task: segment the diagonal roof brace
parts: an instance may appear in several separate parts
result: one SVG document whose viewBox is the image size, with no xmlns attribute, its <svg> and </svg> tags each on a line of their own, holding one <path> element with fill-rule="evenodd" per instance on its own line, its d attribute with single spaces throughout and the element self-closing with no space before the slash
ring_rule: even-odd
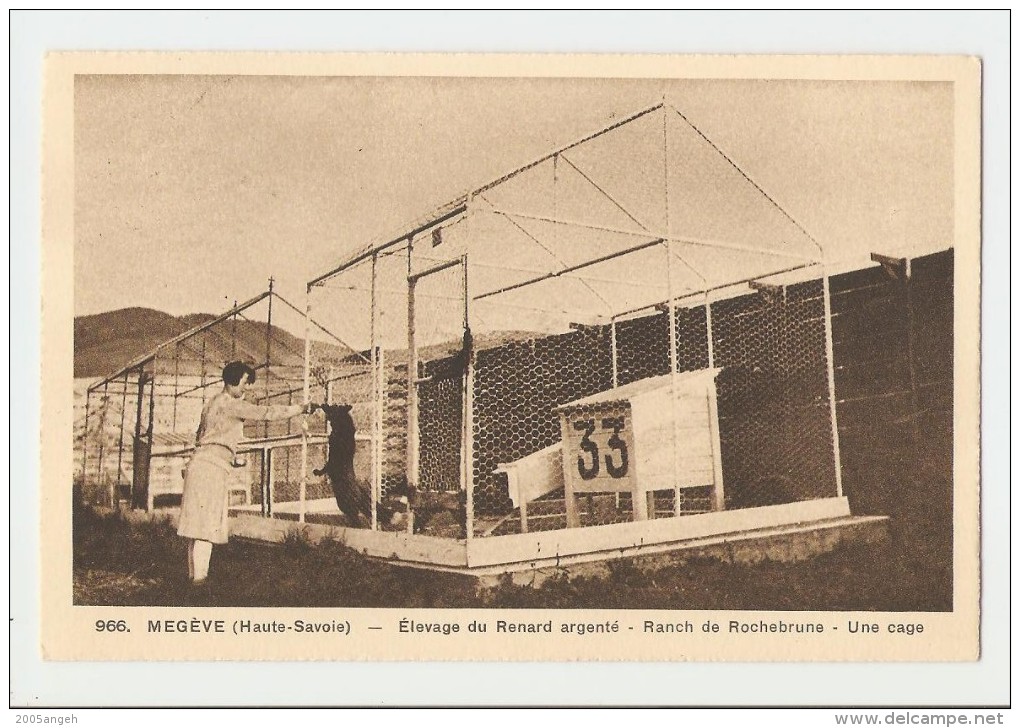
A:
<svg viewBox="0 0 1020 728">
<path fill-rule="evenodd" d="M 132 361 L 112 374 L 89 387 L 90 392 L 107 383 L 120 377 L 126 372 L 145 364 L 156 358 L 161 350 L 165 348 L 186 340 L 228 319 L 232 316 L 260 302 L 272 294 L 266 291 L 234 307 L 214 318 L 196 326 L 160 344 L 149 353 Z"/>
<path fill-rule="evenodd" d="M 306 287 L 310 289 L 346 269 L 388 248 L 411 239 L 415 236 L 467 211 L 470 200 L 499 185 L 570 150 L 662 108 L 664 104 L 660 102 L 586 135 L 558 148 L 552 152 L 545 154 L 455 198 L 426 216 L 420 224 L 411 223 L 416 226 L 396 236 L 387 242 L 369 245 L 360 249 L 329 271 L 309 281 Z"/>
</svg>

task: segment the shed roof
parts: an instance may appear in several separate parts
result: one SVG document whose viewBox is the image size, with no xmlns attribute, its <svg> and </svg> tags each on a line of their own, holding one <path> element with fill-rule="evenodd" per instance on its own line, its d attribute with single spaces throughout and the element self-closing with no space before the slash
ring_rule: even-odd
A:
<svg viewBox="0 0 1020 728">
<path fill-rule="evenodd" d="M 558 412 L 596 404 L 614 403 L 627 401 L 650 394 L 669 394 L 672 386 L 672 375 L 667 374 L 639 380 L 567 403 L 556 408 Z M 676 375 L 679 390 L 696 391 L 712 382 L 721 370 L 719 367 L 679 373 Z"/>
</svg>

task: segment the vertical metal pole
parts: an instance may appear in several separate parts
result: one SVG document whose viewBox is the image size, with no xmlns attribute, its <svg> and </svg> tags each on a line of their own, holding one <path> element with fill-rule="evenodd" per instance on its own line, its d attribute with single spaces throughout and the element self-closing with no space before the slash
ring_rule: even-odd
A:
<svg viewBox="0 0 1020 728">
<path fill-rule="evenodd" d="M 383 471 L 384 463 L 383 454 L 384 438 L 385 392 L 385 356 L 383 346 L 378 346 L 377 351 L 377 372 L 375 410 L 375 418 L 376 426 L 374 444 L 374 450 L 377 466 L 374 475 L 375 479 L 373 485 L 377 499 L 382 499 L 383 479 L 384 475 Z"/>
<path fill-rule="evenodd" d="M 231 341 L 231 359 L 233 360 L 236 355 L 236 346 L 237 320 L 238 314 L 236 310 L 238 302 L 235 298 L 233 305 L 235 311 L 232 318 Z"/>
<path fill-rule="evenodd" d="M 173 403 L 172 426 L 172 431 L 176 432 L 177 408 L 179 381 L 179 364 L 181 345 L 179 342 L 175 347 L 174 362 L 174 388 Z"/>
<path fill-rule="evenodd" d="M 203 409 L 206 402 L 206 350 L 207 338 L 203 334 L 201 351 L 200 366 L 201 368 L 200 375 L 201 394 Z"/>
<path fill-rule="evenodd" d="M 712 449 L 714 479 L 713 502 L 713 510 L 720 511 L 725 510 L 725 488 L 723 476 L 721 446 L 718 418 L 718 409 L 716 383 L 713 379 L 708 395 L 710 442 Z M 706 334 L 708 366 L 711 370 L 715 368 L 713 322 L 711 306 L 710 293 L 706 290 L 705 297 Z"/>
<path fill-rule="evenodd" d="M 667 132 L 668 106 L 663 108 L 663 170 L 665 230 L 669 239 L 665 241 L 667 259 L 666 263 L 668 308 L 669 344 L 671 384 L 671 399 L 673 430 L 673 442 L 674 516 L 680 516 L 682 511 L 682 493 L 680 485 L 680 456 L 681 434 L 680 423 L 677 326 L 676 305 L 673 276 L 673 244 L 670 226 L 668 133 Z"/>
<path fill-rule="evenodd" d="M 274 279 L 270 277 L 268 283 L 268 307 L 266 327 L 266 342 L 264 395 L 266 403 L 269 403 L 270 385 L 271 348 L 272 328 L 272 312 Z M 269 425 L 268 421 L 264 423 L 264 435 L 267 439 L 269 435 Z"/>
<path fill-rule="evenodd" d="M 152 450 L 155 425 L 155 399 L 156 377 L 156 360 L 153 361 L 153 371 L 150 378 L 148 424 L 146 431 L 146 448 L 144 453 L 145 461 L 144 465 L 145 483 L 145 499 L 147 505 L 152 502 L 151 487 L 151 472 Z"/>
<path fill-rule="evenodd" d="M 265 469 L 265 474 L 266 490 L 267 496 L 265 502 L 266 512 L 269 517 L 273 517 L 273 509 L 275 486 L 275 457 L 273 448 L 267 446 L 263 448 L 263 461 Z"/>
<path fill-rule="evenodd" d="M 147 375 L 144 369 L 139 369 L 136 397 L 136 415 L 132 443 L 132 475 L 129 500 L 133 509 L 137 503 L 136 498 L 141 498 L 136 491 L 136 482 L 139 477 L 139 451 L 142 432 L 142 424 L 143 402 L 147 380 Z"/>
<path fill-rule="evenodd" d="M 910 379 L 912 432 L 915 449 L 920 445 L 921 437 L 919 417 L 920 408 L 918 396 L 917 371 L 915 356 L 915 315 L 912 275 L 912 261 L 908 256 L 905 263 L 903 284 L 905 288 L 908 330 L 907 347 L 907 353 Z"/>
<path fill-rule="evenodd" d="M 612 378 L 611 383 L 613 388 L 619 387 L 618 358 L 617 323 L 615 314 L 611 317 L 610 326 L 611 360 L 612 370 Z M 621 507 L 621 493 L 617 492 L 614 497 L 615 507 L 618 513 Z M 525 528 L 526 521 L 525 510 L 525 504 L 522 499 L 522 529 Z M 651 498 L 653 507 L 651 516 L 654 517 L 654 492 Z"/>
<path fill-rule="evenodd" d="M 99 437 L 100 438 L 98 460 L 98 477 L 101 485 L 103 485 L 104 477 L 104 458 L 106 435 L 106 423 L 109 412 L 108 380 L 104 384 L 102 403 L 102 417 L 100 418 Z M 113 491 L 109 491 L 108 496 L 110 499 L 110 506 L 114 507 L 115 503 Z"/>
<path fill-rule="evenodd" d="M 377 306 L 376 302 L 378 255 L 373 254 L 371 260 L 371 277 L 370 334 L 370 356 L 372 369 L 373 395 L 373 400 L 378 400 L 377 383 L 378 357 L 376 344 Z M 372 471 L 371 504 L 371 530 L 378 530 L 378 504 L 379 494 L 376 487 L 379 467 L 377 456 L 377 440 L 379 427 L 377 407 L 373 401 L 373 412 L 372 425 L 373 437 L 371 441 L 371 467 Z"/>
<path fill-rule="evenodd" d="M 673 276 L 672 271 L 672 245 L 671 241 L 666 241 L 667 260 L 666 264 L 667 280 L 669 340 L 670 372 L 671 378 L 671 404 L 673 427 L 673 443 L 672 441 L 674 488 L 674 515 L 679 516 L 682 512 L 682 491 L 680 485 L 680 450 L 681 438 L 679 396 L 678 355 L 676 303 L 674 296 Z"/>
<path fill-rule="evenodd" d="M 267 467 L 268 459 L 268 450 L 262 447 L 261 452 L 260 465 L 260 486 L 262 493 L 262 513 L 263 517 L 269 517 L 271 514 L 270 502 L 271 504 L 271 493 L 268 481 L 268 471 Z"/>
<path fill-rule="evenodd" d="M 469 315 L 468 270 L 467 254 L 462 257 L 464 309 L 463 318 L 465 355 L 462 449 L 463 453 L 463 469 L 462 484 L 466 490 L 465 515 L 465 536 L 469 546 L 474 536 L 474 493 L 475 487 L 473 465 L 473 411 L 474 347 Z"/>
<path fill-rule="evenodd" d="M 407 415 L 408 419 L 407 434 L 406 476 L 409 489 L 417 487 L 418 477 L 418 402 L 416 381 L 418 365 L 418 357 L 416 345 L 415 320 L 415 292 L 416 280 L 412 278 L 412 244 L 409 240 L 408 249 L 408 279 L 407 324 L 408 341 L 407 350 Z"/>
<path fill-rule="evenodd" d="M 310 400 L 310 365 L 311 349 L 310 332 L 311 326 L 312 304 L 311 286 L 307 286 L 306 291 L 305 330 L 303 376 L 303 402 L 307 404 Z M 299 498 L 299 522 L 303 524 L 305 517 L 305 505 L 307 489 L 308 471 L 308 431 L 306 426 L 302 426 L 301 445 L 301 474 Z"/>
<path fill-rule="evenodd" d="M 706 333 L 707 354 L 708 360 L 708 368 L 715 368 L 713 324 L 713 319 L 711 307 L 710 294 L 706 291 L 705 296 Z"/>
<path fill-rule="evenodd" d="M 82 493 L 84 496 L 84 492 L 87 476 L 87 463 L 88 449 L 90 401 L 91 397 L 91 389 L 87 388 L 86 393 L 86 397 L 84 419 L 84 428 L 82 442 Z"/>
<path fill-rule="evenodd" d="M 156 376 L 155 375 L 155 362 L 154 362 L 152 374 L 149 377 L 149 410 L 148 414 L 149 418 L 146 433 L 150 436 L 154 431 L 155 399 Z"/>
<path fill-rule="evenodd" d="M 616 360 L 617 355 L 616 346 L 616 315 L 614 314 L 609 320 L 609 339 L 610 355 L 613 361 L 613 389 L 620 385 L 620 380 L 619 369 Z M 525 520 L 524 511 L 525 506 L 523 501 L 521 501 L 521 526 L 524 527 Z M 620 508 L 620 496 L 623 494 L 618 492 L 615 497 L 616 511 L 619 512 Z M 655 496 L 653 492 L 652 499 L 652 504 L 655 505 Z M 654 509 L 651 516 L 655 516 Z"/>
<path fill-rule="evenodd" d="M 826 361 L 831 430 L 836 483 L 837 497 L 843 497 L 840 445 L 837 420 L 834 369 L 834 362 L 831 317 L 830 284 L 828 270 L 824 269 L 822 274 L 824 311 Z"/>
<path fill-rule="evenodd" d="M 128 373 L 125 371 L 122 395 L 122 400 L 118 448 L 118 452 L 117 471 L 114 486 L 114 493 L 116 506 L 119 511 L 120 508 L 119 483 L 122 475 L 123 455 L 124 423 L 126 412 L 126 399 L 128 383 Z"/>
<path fill-rule="evenodd" d="M 611 317 L 610 330 L 611 346 L 612 368 L 612 387 L 615 388 L 619 386 L 618 365 L 618 352 L 617 325 L 616 316 Z"/>
<path fill-rule="evenodd" d="M 335 372 L 333 366 L 329 366 L 327 371 L 326 378 L 326 382 L 324 388 L 324 396 L 326 404 L 332 404 L 334 401 L 333 391 L 335 382 L 334 381 Z M 325 419 L 324 429 L 327 441 L 332 431 L 332 429 L 328 418 Z"/>
</svg>

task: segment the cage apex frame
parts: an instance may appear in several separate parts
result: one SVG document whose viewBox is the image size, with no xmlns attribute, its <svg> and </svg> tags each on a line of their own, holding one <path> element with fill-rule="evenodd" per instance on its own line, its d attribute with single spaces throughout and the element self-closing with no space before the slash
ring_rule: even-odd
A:
<svg viewBox="0 0 1020 728">
<path fill-rule="evenodd" d="M 834 379 L 829 281 L 823 247 L 790 213 L 681 111 L 665 99 L 459 195 L 401 231 L 357 251 L 307 284 L 304 394 L 310 398 L 314 377 L 331 402 L 349 403 L 358 441 L 351 478 L 372 491 L 371 523 L 361 541 L 367 551 L 404 559 L 471 567 L 607 553 L 700 537 L 851 516 L 842 491 Z M 354 351 L 344 359 L 326 350 L 316 328 L 335 331 Z M 380 518 L 380 507 L 398 496 L 409 503 L 410 519 Z M 315 508 L 305 504 L 306 462 L 298 520 Z"/>
</svg>

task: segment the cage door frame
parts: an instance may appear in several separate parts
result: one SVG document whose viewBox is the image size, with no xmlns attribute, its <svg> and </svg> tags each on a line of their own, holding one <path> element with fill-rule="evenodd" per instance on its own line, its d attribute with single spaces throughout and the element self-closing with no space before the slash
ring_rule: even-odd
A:
<svg viewBox="0 0 1020 728">
<path fill-rule="evenodd" d="M 407 386 L 408 396 L 408 424 L 406 477 L 409 488 L 417 488 L 420 482 L 420 443 L 418 387 L 420 383 L 418 373 L 418 361 L 416 291 L 420 281 L 460 266 L 460 300 L 462 304 L 462 353 L 465 357 L 461 388 L 462 395 L 460 465 L 460 489 L 466 491 L 466 536 L 470 539 L 473 526 L 473 483 L 472 412 L 473 346 L 471 338 L 469 311 L 467 254 L 438 263 L 420 272 L 409 272 L 407 278 L 407 316 L 408 350 Z"/>
</svg>

